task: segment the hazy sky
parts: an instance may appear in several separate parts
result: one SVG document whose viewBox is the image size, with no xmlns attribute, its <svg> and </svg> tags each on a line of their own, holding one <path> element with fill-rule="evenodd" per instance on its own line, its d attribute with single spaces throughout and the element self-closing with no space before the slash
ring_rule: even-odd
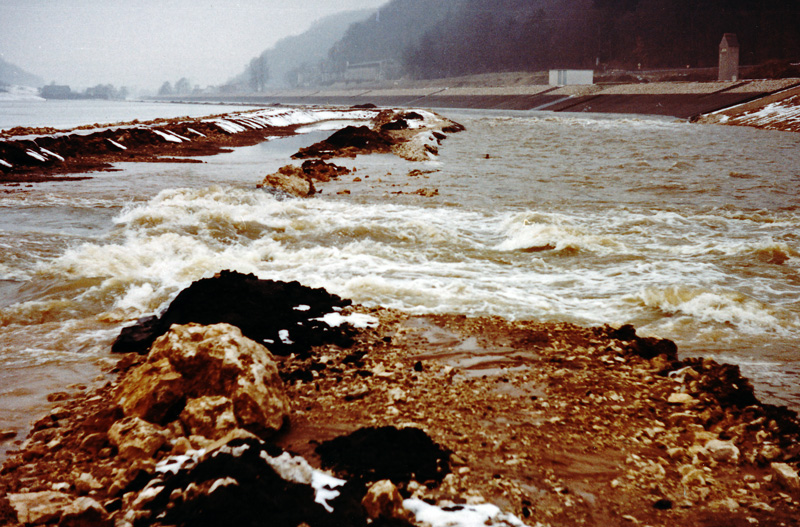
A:
<svg viewBox="0 0 800 527">
<path fill-rule="evenodd" d="M 375 7 L 385 4 L 387 0 L 12 0 L 0 0 L 0 57 L 50 82 L 69 84 L 77 88 L 109 83 L 133 88 L 156 89 L 165 81 L 174 82 L 183 76 L 202 86 L 222 83 L 243 70 L 248 61 L 281 38 L 302 32 L 318 19 L 340 11 Z"/>
</svg>

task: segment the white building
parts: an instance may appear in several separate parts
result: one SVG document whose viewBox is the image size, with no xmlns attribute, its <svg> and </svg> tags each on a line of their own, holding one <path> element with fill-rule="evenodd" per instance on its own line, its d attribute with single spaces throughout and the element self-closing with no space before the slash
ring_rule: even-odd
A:
<svg viewBox="0 0 800 527">
<path fill-rule="evenodd" d="M 593 84 L 593 70 L 576 70 L 558 69 L 558 70 L 549 70 L 549 84 L 554 86 L 571 85 L 589 85 Z"/>
</svg>

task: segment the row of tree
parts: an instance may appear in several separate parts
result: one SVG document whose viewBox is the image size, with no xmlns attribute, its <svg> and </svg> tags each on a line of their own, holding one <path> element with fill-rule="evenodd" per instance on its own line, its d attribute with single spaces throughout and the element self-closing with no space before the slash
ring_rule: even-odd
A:
<svg viewBox="0 0 800 527">
<path fill-rule="evenodd" d="M 124 100 L 129 96 L 129 91 L 127 87 L 116 88 L 113 84 L 99 84 L 93 87 L 86 88 L 83 92 L 74 91 L 67 85 L 58 85 L 53 82 L 40 88 L 41 96 L 48 99 L 91 99 Z"/>
<path fill-rule="evenodd" d="M 159 89 L 158 95 L 186 95 L 191 93 L 195 90 L 188 78 L 184 77 L 175 82 L 174 86 L 168 81 L 164 82 Z"/>
</svg>

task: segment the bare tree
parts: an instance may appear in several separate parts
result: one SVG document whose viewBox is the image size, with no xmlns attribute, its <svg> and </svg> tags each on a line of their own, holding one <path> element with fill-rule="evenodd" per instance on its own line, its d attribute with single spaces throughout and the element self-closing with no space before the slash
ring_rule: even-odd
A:
<svg viewBox="0 0 800 527">
<path fill-rule="evenodd" d="M 266 56 L 262 55 L 251 60 L 248 67 L 248 78 L 250 86 L 253 91 L 260 92 L 264 90 L 269 79 L 269 66 Z"/>
<path fill-rule="evenodd" d="M 189 94 L 191 92 L 192 88 L 190 81 L 184 77 L 177 81 L 174 88 L 175 93 L 181 95 Z"/>
</svg>

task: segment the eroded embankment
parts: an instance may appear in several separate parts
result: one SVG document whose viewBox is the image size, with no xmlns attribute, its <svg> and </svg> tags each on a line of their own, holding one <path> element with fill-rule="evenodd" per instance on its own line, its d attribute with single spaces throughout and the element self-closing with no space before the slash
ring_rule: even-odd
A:
<svg viewBox="0 0 800 527">
<path fill-rule="evenodd" d="M 356 306 L 321 291 L 224 272 L 219 277 L 195 283 L 160 319 L 138 324 L 146 332 L 163 325 L 147 355 L 127 354 L 116 367 L 117 379 L 87 394 L 63 394 L 58 407 L 36 423 L 34 433 L 0 470 L 0 519 L 13 526 L 20 522 L 72 525 L 213 525 L 224 517 L 249 526 L 270 516 L 276 525 L 365 525 L 370 517 L 375 525 L 546 525 L 797 525 L 799 513 L 800 422 L 793 411 L 759 403 L 738 368 L 702 359 L 679 359 L 673 342 L 636 336 L 633 327 L 611 328 L 452 315 L 412 316 L 392 310 Z M 242 296 L 269 306 L 272 326 L 251 329 L 258 306 L 236 300 Z M 221 302 L 219 313 L 201 299 L 207 293 L 217 299 L 222 289 L 236 292 Z M 188 316 L 209 325 L 166 326 L 169 321 L 185 322 Z M 311 467 L 333 468 L 338 481 Z M 241 334 L 253 335 L 279 355 Z M 224 324 L 239 319 L 246 330 Z"/>
<path fill-rule="evenodd" d="M 775 94 L 698 117 L 697 122 L 709 124 L 720 124 L 751 127 L 769 130 L 776 130 L 794 132 L 800 132 L 800 87 L 794 87 Z"/>
<path fill-rule="evenodd" d="M 71 179 L 66 174 L 79 174 L 71 178 L 85 178 L 87 172 L 113 169 L 113 163 L 126 162 L 164 162 L 201 163 L 197 157 L 217 154 L 238 146 L 252 145 L 271 138 L 294 134 L 298 126 L 329 120 L 349 120 L 369 122 L 380 112 L 368 109 L 333 110 L 323 109 L 287 109 L 272 108 L 199 118 L 162 119 L 145 123 L 132 122 L 113 125 L 100 125 L 69 131 L 57 131 L 49 129 L 14 129 L 6 131 L 0 137 L 0 183 L 39 181 L 51 179 Z"/>
</svg>

